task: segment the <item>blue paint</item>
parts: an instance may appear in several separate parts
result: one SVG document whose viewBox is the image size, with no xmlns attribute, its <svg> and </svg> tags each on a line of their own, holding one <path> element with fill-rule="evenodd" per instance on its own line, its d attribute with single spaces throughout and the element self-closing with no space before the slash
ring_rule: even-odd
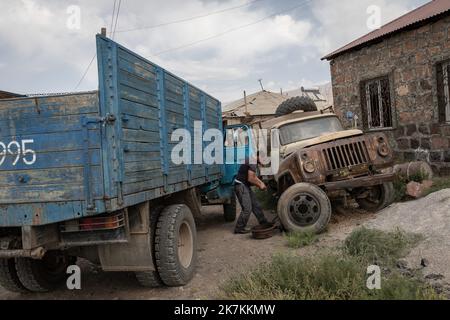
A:
<svg viewBox="0 0 450 320">
<path fill-rule="evenodd" d="M 111 212 L 194 187 L 206 186 L 208 190 L 218 187 L 224 171 L 223 166 L 189 165 L 178 166 L 170 162 L 171 151 L 175 144 L 170 141 L 170 134 L 178 128 L 186 128 L 193 133 L 194 121 L 202 121 L 204 129 L 222 129 L 221 105 L 219 101 L 169 72 L 112 41 L 99 35 L 97 39 L 97 51 L 99 82 L 99 92 L 50 97 L 24 98 L 9 100 L 0 100 L 0 141 L 5 142 L 35 139 L 31 146 L 36 153 L 36 162 L 28 166 L 21 158 L 16 164 L 14 155 L 8 155 L 0 168 L 0 226 L 7 227 L 48 224 Z M 230 194 L 221 190 L 220 194 Z"/>
</svg>

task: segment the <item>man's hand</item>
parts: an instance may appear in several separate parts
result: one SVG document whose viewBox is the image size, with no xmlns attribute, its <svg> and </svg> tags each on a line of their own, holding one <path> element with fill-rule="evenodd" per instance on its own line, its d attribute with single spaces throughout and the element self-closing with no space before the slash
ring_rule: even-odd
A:
<svg viewBox="0 0 450 320">
<path fill-rule="evenodd" d="M 263 191 L 267 190 L 267 187 L 265 183 L 261 181 L 260 186 L 259 184 L 259 188 L 262 192 Z"/>
</svg>

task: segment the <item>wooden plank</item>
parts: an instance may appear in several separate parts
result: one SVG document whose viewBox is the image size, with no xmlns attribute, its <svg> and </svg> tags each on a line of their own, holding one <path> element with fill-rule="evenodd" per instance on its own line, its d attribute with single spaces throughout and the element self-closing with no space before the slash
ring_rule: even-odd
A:
<svg viewBox="0 0 450 320">
<path fill-rule="evenodd" d="M 119 88 L 119 94 L 120 98 L 153 107 L 158 107 L 158 101 L 156 96 L 152 94 L 145 93 L 128 86 L 124 85 L 120 85 Z"/>
<path fill-rule="evenodd" d="M 130 115 L 127 117 L 127 121 L 124 121 L 123 126 L 123 128 L 128 129 L 140 130 L 151 131 L 156 133 L 159 134 L 159 123 L 157 120 L 151 119 L 146 119 Z"/>
<path fill-rule="evenodd" d="M 53 185 L 24 186 L 12 187 L 0 187 L 0 198 L 3 203 L 33 203 L 48 202 L 69 201 L 84 200 L 84 186 L 77 184 L 67 184 Z M 95 197 L 101 196 L 98 186 L 94 185 L 93 191 Z"/>
<path fill-rule="evenodd" d="M 155 94 L 155 93 L 157 89 L 157 85 L 155 80 L 147 80 L 126 71 L 121 70 L 119 74 L 119 83 L 126 86 L 131 87 L 146 93 L 151 94 Z"/>
<path fill-rule="evenodd" d="M 141 142 L 136 142 L 132 141 L 134 142 L 124 142 L 124 149 L 125 149 L 130 152 L 160 152 L 160 144 Z"/>
<path fill-rule="evenodd" d="M 152 64 L 147 62 L 135 55 L 131 54 L 123 49 L 119 48 L 118 53 L 118 55 L 121 60 L 125 60 L 132 63 L 140 68 L 148 71 L 156 75 L 155 66 Z"/>
<path fill-rule="evenodd" d="M 142 118 L 158 120 L 159 119 L 158 110 L 156 106 L 151 106 L 134 102 L 129 100 L 121 99 L 121 109 L 123 114 L 132 115 Z"/>
<path fill-rule="evenodd" d="M 161 156 L 159 151 L 157 152 L 126 152 L 124 155 L 124 159 L 125 163 L 132 162 L 137 162 L 150 160 L 152 161 L 156 161 L 160 160 Z"/>
<path fill-rule="evenodd" d="M 0 136 L 2 137 L 6 136 L 29 135 L 33 134 L 54 133 L 69 131 L 74 131 L 81 130 L 82 128 L 80 115 L 61 115 L 63 116 L 45 117 L 39 117 L 39 119 L 35 121 L 30 121 L 30 119 L 25 119 L 21 118 L 15 119 L 0 119 Z M 86 117 L 94 117 L 98 114 L 93 113 L 91 114 L 85 114 Z"/>
<path fill-rule="evenodd" d="M 119 57 L 119 70 L 125 70 L 131 73 L 138 75 L 143 78 L 148 80 L 155 79 L 156 79 L 156 70 L 147 64 L 142 62 L 142 61 L 135 59 L 128 59 L 121 57 Z"/>
<path fill-rule="evenodd" d="M 8 155 L 3 163 L 0 167 L 0 172 L 5 171 L 10 171 L 42 169 L 60 168 L 77 167 L 83 166 L 84 164 L 83 152 L 79 149 L 74 151 L 66 151 L 42 153 L 37 154 L 36 161 L 33 165 L 30 166 L 25 164 L 22 160 L 18 161 L 16 165 L 13 165 L 16 156 Z M 90 151 L 90 164 L 94 166 L 100 165 L 100 149 L 94 149 Z"/>
<path fill-rule="evenodd" d="M 34 142 L 28 145 L 32 149 L 37 153 L 72 150 L 82 150 L 84 145 L 82 131 L 69 131 L 65 132 L 36 134 L 32 135 L 4 136 L 0 136 L 0 140 L 7 146 L 11 140 L 34 140 Z M 89 146 L 91 149 L 100 148 L 101 145 L 100 140 L 100 134 L 98 130 L 89 130 Z"/>
<path fill-rule="evenodd" d="M 130 142 L 142 142 L 155 143 L 159 143 L 160 141 L 160 136 L 154 133 L 155 132 L 141 130 L 123 129 L 123 141 Z"/>
<path fill-rule="evenodd" d="M 79 115 L 93 113 L 98 113 L 99 109 L 98 104 L 98 93 L 91 93 L 93 94 L 79 95 L 70 95 L 58 97 L 50 97 L 28 98 L 12 100 L 0 100 L 0 119 L 22 119 L 38 118 L 42 119 L 47 117 L 67 115 Z"/>
<path fill-rule="evenodd" d="M 160 160 L 156 161 L 146 161 L 134 162 L 126 163 L 124 164 L 125 172 L 126 174 L 132 172 L 149 171 L 157 169 L 161 169 L 161 164 Z"/>
<path fill-rule="evenodd" d="M 130 183 L 139 182 L 160 178 L 162 178 L 162 173 L 160 169 L 157 169 L 153 170 L 144 171 L 132 172 L 126 172 L 124 176 L 124 183 Z"/>
<path fill-rule="evenodd" d="M 158 178 L 139 182 L 127 183 L 126 182 L 123 186 L 123 191 L 125 195 L 141 192 L 143 192 L 157 188 L 159 188 L 163 186 L 164 185 L 164 181 L 162 177 Z"/>
<path fill-rule="evenodd" d="M 0 187 L 2 187 L 32 185 L 40 185 L 63 184 L 67 183 L 74 184 L 83 184 L 84 180 L 84 167 L 64 167 L 66 168 L 42 169 L 21 170 L 5 171 L 1 171 L 0 178 Z M 96 184 L 102 185 L 102 172 L 100 166 L 93 166 L 91 169 L 92 181 Z M 20 181 L 22 178 L 26 179 L 25 183 Z"/>
</svg>

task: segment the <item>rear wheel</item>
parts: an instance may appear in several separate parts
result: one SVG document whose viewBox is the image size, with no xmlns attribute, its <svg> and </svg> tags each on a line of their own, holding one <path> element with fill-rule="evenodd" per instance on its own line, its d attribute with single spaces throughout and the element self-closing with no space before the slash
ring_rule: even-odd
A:
<svg viewBox="0 0 450 320">
<path fill-rule="evenodd" d="M 7 290 L 11 292 L 20 293 L 24 293 L 28 292 L 28 291 L 19 280 L 17 273 L 15 259 L 0 259 L 0 286 Z"/>
<path fill-rule="evenodd" d="M 25 288 L 33 292 L 47 292 L 57 288 L 63 284 L 67 277 L 67 269 L 74 261 L 64 253 L 60 251 L 48 251 L 42 260 L 36 260 L 29 258 L 17 258 L 15 260 L 18 278 Z"/>
<path fill-rule="evenodd" d="M 155 237 L 158 220 L 161 213 L 164 208 L 163 206 L 156 206 L 149 211 L 150 216 L 150 244 L 151 252 L 148 254 L 152 255 L 153 266 L 156 266 L 156 260 L 154 247 L 155 243 Z M 135 272 L 135 275 L 140 285 L 144 287 L 151 288 L 155 288 L 160 287 L 164 285 L 157 271 Z"/>
<path fill-rule="evenodd" d="M 394 198 L 394 188 L 392 182 L 388 182 L 382 184 L 371 187 L 358 190 L 356 200 L 361 209 L 368 210 L 366 211 L 376 212 L 386 207 L 392 203 Z"/>
<path fill-rule="evenodd" d="M 306 183 L 299 183 L 292 186 L 282 194 L 278 203 L 278 214 L 284 227 L 288 231 L 297 231 L 304 232 L 311 231 L 317 233 L 319 233 L 325 230 L 330 220 L 332 211 L 330 201 L 328 197 L 324 191 L 318 187 L 314 185 Z"/>
<path fill-rule="evenodd" d="M 236 220 L 237 212 L 237 205 L 236 198 L 233 194 L 233 196 L 230 201 L 232 201 L 230 203 L 226 204 L 223 205 L 224 211 L 224 218 L 226 222 L 233 222 Z"/>
<path fill-rule="evenodd" d="M 156 231 L 155 244 L 155 251 L 156 263 L 159 275 L 165 285 L 174 287 L 186 285 L 193 277 L 195 271 L 197 256 L 197 236 L 194 218 L 190 209 L 185 205 L 173 205 L 165 208 L 160 215 Z"/>
</svg>

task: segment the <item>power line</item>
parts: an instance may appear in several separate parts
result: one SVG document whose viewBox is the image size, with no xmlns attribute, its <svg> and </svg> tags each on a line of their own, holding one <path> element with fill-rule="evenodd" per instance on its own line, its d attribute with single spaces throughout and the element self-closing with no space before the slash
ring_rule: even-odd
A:
<svg viewBox="0 0 450 320">
<path fill-rule="evenodd" d="M 118 8 L 117 11 L 115 24 L 113 33 L 112 37 L 113 41 L 116 33 L 116 31 L 117 27 L 120 13 L 121 5 L 122 0 L 119 0 Z"/>
<path fill-rule="evenodd" d="M 116 8 L 116 4 L 117 0 L 114 0 L 113 11 L 111 20 L 110 31 L 110 37 L 112 36 L 113 28 L 115 14 Z"/>
<path fill-rule="evenodd" d="M 76 86 L 74 90 L 74 91 L 77 90 L 85 78 L 91 67 L 93 63 L 95 58 L 96 58 L 97 54 L 95 54 L 91 60 L 89 64 L 82 77 Z"/>
<path fill-rule="evenodd" d="M 255 25 L 280 14 L 291 11 L 295 10 L 303 6 L 312 1 L 313 0 L 306 0 L 300 4 L 290 8 L 274 13 L 258 20 L 247 24 L 236 27 L 206 38 L 202 39 L 186 44 L 176 47 L 164 50 L 153 55 L 157 56 L 178 50 L 193 46 L 197 44 L 211 40 L 225 35 L 232 32 Z"/>
<path fill-rule="evenodd" d="M 185 18 L 168 22 L 155 25 L 151 26 L 141 27 L 130 29 L 126 29 L 117 31 L 117 33 L 121 33 L 152 29 L 175 24 L 186 22 L 203 18 L 214 15 L 217 15 L 226 12 L 231 11 L 248 6 L 252 4 L 261 1 L 265 1 L 263 0 L 251 0 L 253 1 L 249 1 L 246 3 L 241 5 L 223 9 L 203 14 L 187 18 Z"/>
<path fill-rule="evenodd" d="M 74 91 L 76 91 L 82 83 L 87 75 L 94 61 L 97 56 L 97 53 L 95 53 L 86 69 L 81 78 L 77 84 L 74 89 Z M 113 34 L 114 16 L 115 18 L 116 12 L 116 8 L 117 0 L 114 0 L 113 10 L 111 22 L 110 36 L 114 35 Z M 117 17 L 118 17 L 119 12 L 120 8 L 120 2 L 119 4 L 119 9 L 117 13 Z M 116 19 L 116 26 L 117 24 L 117 18 Z"/>
</svg>

